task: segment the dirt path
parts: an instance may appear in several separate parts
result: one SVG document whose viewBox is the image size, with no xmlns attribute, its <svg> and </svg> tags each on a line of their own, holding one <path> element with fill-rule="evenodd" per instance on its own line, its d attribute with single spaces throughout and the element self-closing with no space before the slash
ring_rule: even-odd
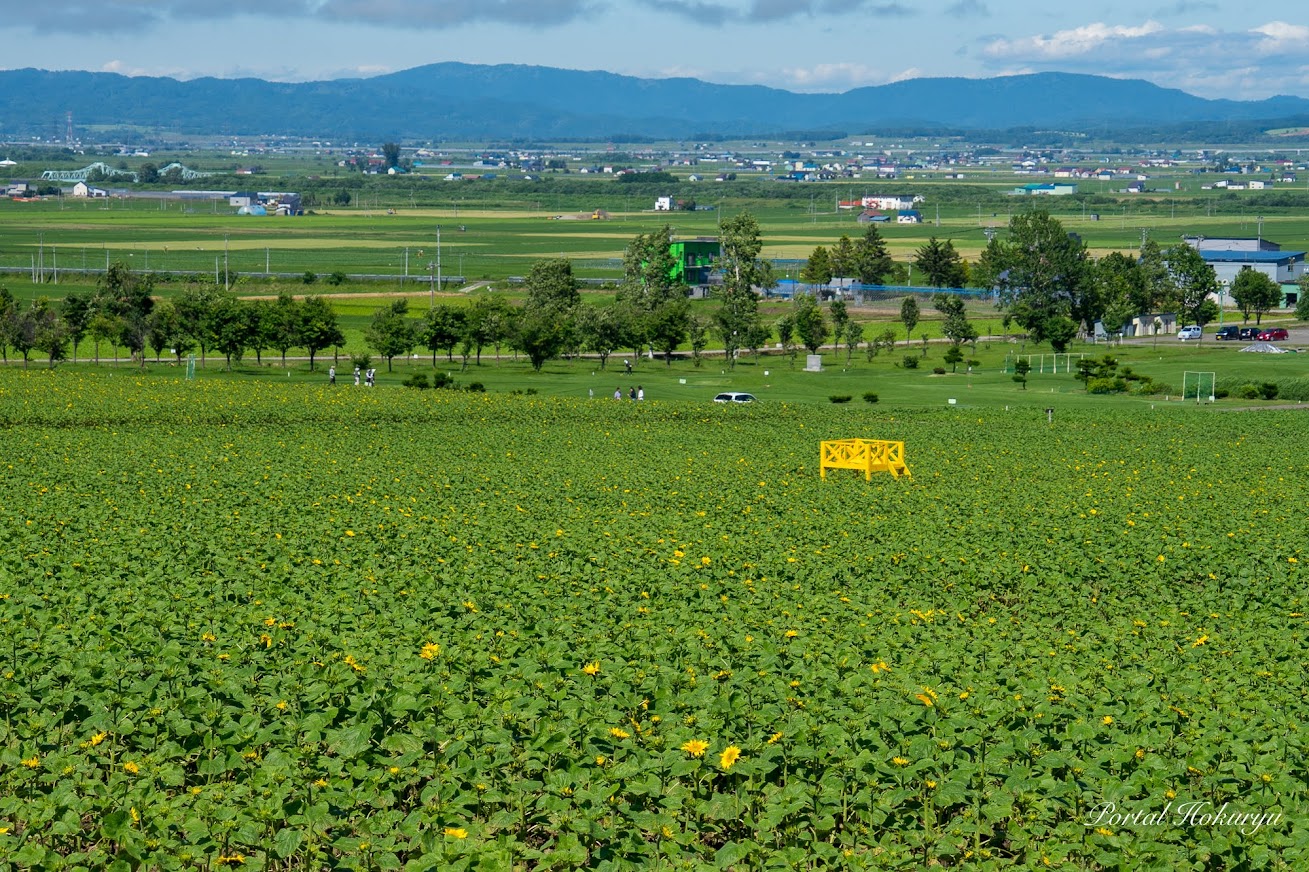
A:
<svg viewBox="0 0 1309 872">
<path fill-rule="evenodd" d="M 371 299 L 403 297 L 408 298 L 427 298 L 433 295 L 431 290 L 421 291 L 359 292 L 309 293 L 292 295 L 293 299 L 300 300 L 310 296 L 317 296 L 329 300 Z M 493 284 L 489 281 L 475 281 L 455 291 L 444 290 L 436 293 L 437 297 L 456 298 Z M 275 300 L 277 295 L 255 295 L 240 297 L 246 300 Z"/>
</svg>

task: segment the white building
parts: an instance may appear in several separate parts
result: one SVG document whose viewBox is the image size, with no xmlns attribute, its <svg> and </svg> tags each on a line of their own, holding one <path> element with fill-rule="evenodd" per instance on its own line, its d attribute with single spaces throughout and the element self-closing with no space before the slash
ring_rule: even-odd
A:
<svg viewBox="0 0 1309 872">
<path fill-rule="evenodd" d="M 72 197 L 85 198 L 104 198 L 108 196 L 108 191 L 90 185 L 84 181 L 79 181 L 74 186 L 72 192 Z"/>
</svg>

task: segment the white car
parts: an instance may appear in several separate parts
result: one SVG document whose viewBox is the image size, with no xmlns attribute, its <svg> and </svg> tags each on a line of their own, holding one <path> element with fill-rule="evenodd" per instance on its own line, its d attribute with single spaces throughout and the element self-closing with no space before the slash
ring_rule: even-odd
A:
<svg viewBox="0 0 1309 872">
<path fill-rule="evenodd" d="M 1202 337 L 1202 328 L 1197 325 L 1189 325 L 1181 328 L 1178 332 L 1177 337 L 1180 341 L 1197 340 Z"/>
<path fill-rule="evenodd" d="M 746 403 L 755 402 L 756 398 L 752 394 L 741 392 L 723 392 L 714 397 L 714 402 L 721 403 Z"/>
</svg>

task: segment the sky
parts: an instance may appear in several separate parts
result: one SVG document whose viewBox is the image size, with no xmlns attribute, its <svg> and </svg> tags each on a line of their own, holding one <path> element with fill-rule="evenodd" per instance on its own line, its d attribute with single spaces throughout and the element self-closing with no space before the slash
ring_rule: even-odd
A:
<svg viewBox="0 0 1309 872">
<path fill-rule="evenodd" d="M 1309 25 L 1300 0 L 1253 0 L 1253 9 L 1203 0 L 1144 0 L 1137 2 L 1002 0 L 39 0 L 0 0 L 0 66 L 11 69 L 85 70 L 189 79 L 206 76 L 294 81 L 368 77 L 438 62 L 533 65 L 610 72 L 646 78 L 691 77 L 722 84 L 756 84 L 800 92 L 836 92 L 924 76 L 982 78 L 1051 70 L 1141 79 L 1206 98 L 1259 99 L 1280 94 L 1309 97 Z"/>
</svg>

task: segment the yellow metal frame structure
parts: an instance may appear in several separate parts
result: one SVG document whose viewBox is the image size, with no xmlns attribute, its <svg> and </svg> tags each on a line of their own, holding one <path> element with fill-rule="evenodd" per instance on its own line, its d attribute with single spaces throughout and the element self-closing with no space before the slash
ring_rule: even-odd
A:
<svg viewBox="0 0 1309 872">
<path fill-rule="evenodd" d="M 904 443 L 900 441 L 853 439 L 821 441 L 820 477 L 825 479 L 829 468 L 863 471 L 866 480 L 871 480 L 873 471 L 885 471 L 897 478 L 901 476 L 912 477 L 904 459 Z"/>
</svg>

